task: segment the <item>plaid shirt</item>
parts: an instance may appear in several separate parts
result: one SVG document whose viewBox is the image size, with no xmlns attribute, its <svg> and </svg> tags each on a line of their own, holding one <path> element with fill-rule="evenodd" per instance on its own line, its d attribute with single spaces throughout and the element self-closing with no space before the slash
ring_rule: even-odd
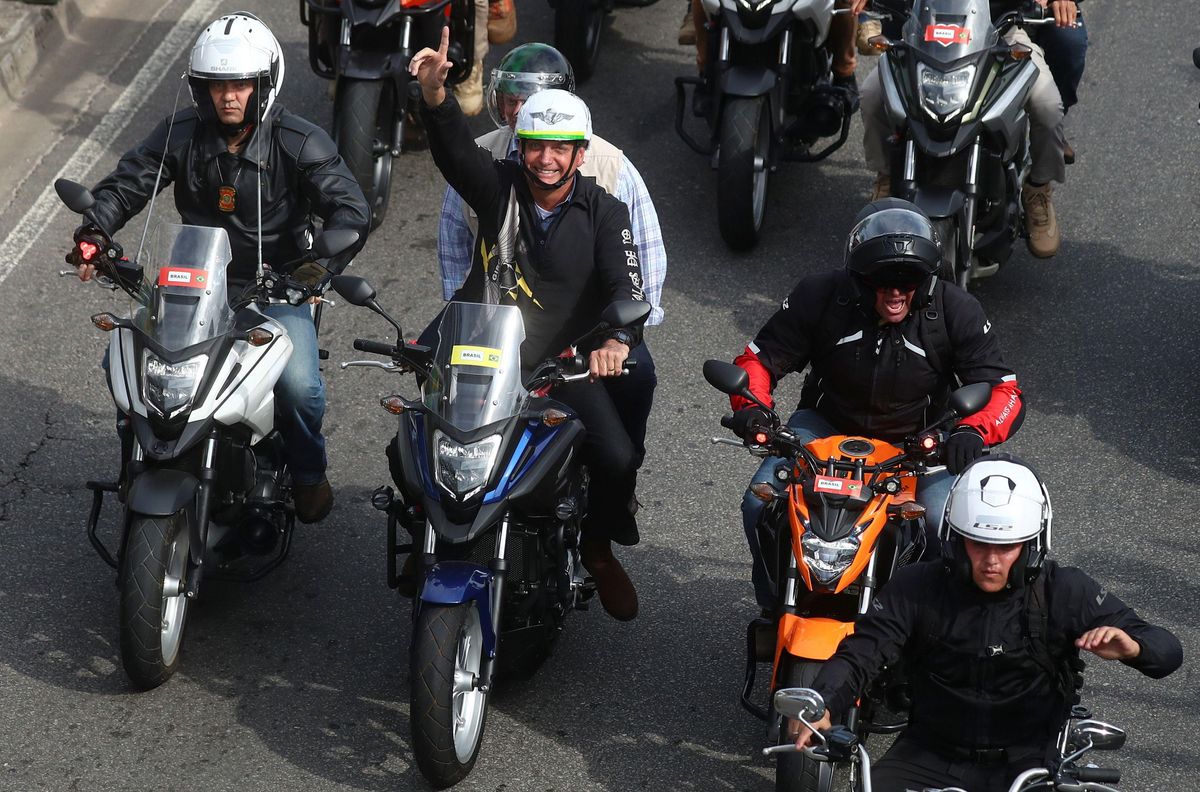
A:
<svg viewBox="0 0 1200 792">
<path fill-rule="evenodd" d="M 661 293 L 666 274 L 667 260 L 658 218 L 644 181 L 629 159 L 622 154 L 622 165 L 618 178 L 616 197 L 629 207 L 631 228 L 638 251 L 642 271 L 645 296 L 653 307 L 645 325 L 656 325 L 662 322 L 664 314 L 661 304 Z M 452 188 L 447 187 L 439 219 L 438 240 L 438 256 L 441 269 L 443 296 L 448 301 L 465 281 L 471 268 L 474 240 L 463 210 L 463 201 Z"/>
</svg>

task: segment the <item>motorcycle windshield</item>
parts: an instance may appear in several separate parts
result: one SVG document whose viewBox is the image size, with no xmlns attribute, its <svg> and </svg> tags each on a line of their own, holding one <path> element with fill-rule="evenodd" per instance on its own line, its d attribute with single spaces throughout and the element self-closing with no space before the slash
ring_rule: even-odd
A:
<svg viewBox="0 0 1200 792">
<path fill-rule="evenodd" d="M 232 257 L 229 239 L 225 229 L 177 224 L 165 224 L 156 229 L 144 268 L 140 302 L 131 313 L 138 328 L 168 351 L 177 351 L 228 332 L 233 324 L 233 315 L 227 295 L 226 268 Z"/>
<path fill-rule="evenodd" d="M 949 63 L 991 48 L 998 42 L 998 34 L 992 23 L 988 0 L 922 0 L 904 25 L 904 42 L 913 48 L 922 52 L 928 59 L 942 63 Z"/>
<path fill-rule="evenodd" d="M 423 390 L 425 406 L 458 430 L 471 431 L 519 413 L 530 396 L 521 383 L 520 347 L 525 338 L 522 316 L 517 306 L 507 306 L 452 302 L 446 306 L 438 325 L 431 372 Z"/>
</svg>

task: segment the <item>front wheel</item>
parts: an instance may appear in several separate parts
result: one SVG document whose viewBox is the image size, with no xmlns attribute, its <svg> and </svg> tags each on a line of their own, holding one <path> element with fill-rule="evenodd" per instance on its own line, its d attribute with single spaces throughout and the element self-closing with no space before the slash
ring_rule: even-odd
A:
<svg viewBox="0 0 1200 792">
<path fill-rule="evenodd" d="M 460 782 L 472 770 L 480 748 L 487 713 L 487 694 L 476 687 L 483 665 L 483 636 L 478 608 L 474 602 L 448 606 L 423 604 L 415 626 L 411 651 L 410 675 L 411 681 L 410 718 L 414 755 L 420 771 L 435 788 L 445 788 Z"/>
<path fill-rule="evenodd" d="M 721 236 L 731 248 L 742 250 L 751 248 L 757 243 L 764 216 L 770 153 L 771 121 L 766 97 L 733 97 L 725 103 L 720 121 L 718 163 L 718 223 Z"/>
<path fill-rule="evenodd" d="M 371 210 L 371 230 L 377 228 L 385 217 L 388 205 L 393 159 L 391 152 L 397 113 L 397 93 L 395 85 L 389 80 L 361 80 L 342 78 L 338 84 L 334 112 L 334 135 L 340 154 L 362 189 Z"/>
<path fill-rule="evenodd" d="M 828 792 L 832 789 L 834 767 L 832 763 L 816 761 L 801 753 L 785 753 L 779 755 L 776 772 L 776 792 Z M 811 688 L 823 664 L 815 661 L 792 659 L 785 670 L 779 687 L 798 687 Z M 781 733 L 785 733 L 787 729 L 781 729 Z"/>
<path fill-rule="evenodd" d="M 187 519 L 182 511 L 168 517 L 155 517 L 131 514 L 122 557 L 119 625 L 122 662 L 128 676 L 140 688 L 151 689 L 167 681 L 177 668 L 189 601 L 183 592 L 189 552 L 189 535 Z"/>
<path fill-rule="evenodd" d="M 605 11 L 603 0 L 559 0 L 555 10 L 554 31 L 554 46 L 561 51 L 571 64 L 577 79 L 581 82 L 590 78 L 594 72 L 599 54 L 599 46 Z"/>
<path fill-rule="evenodd" d="M 956 217 L 933 220 L 934 229 L 938 237 L 942 252 L 942 257 L 938 275 L 942 279 L 959 285 L 965 289 L 969 274 L 968 268 L 962 268 L 961 274 L 959 263 L 959 230 Z"/>
</svg>

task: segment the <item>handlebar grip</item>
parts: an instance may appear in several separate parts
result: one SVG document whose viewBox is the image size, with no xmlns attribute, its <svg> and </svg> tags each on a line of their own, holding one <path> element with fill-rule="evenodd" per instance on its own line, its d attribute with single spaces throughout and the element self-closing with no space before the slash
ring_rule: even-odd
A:
<svg viewBox="0 0 1200 792">
<path fill-rule="evenodd" d="M 1121 778 L 1121 771 L 1116 768 L 1102 768 L 1084 767 L 1078 769 L 1076 774 L 1077 778 L 1080 782 L 1089 782 L 1113 784 L 1119 783 Z"/>
<path fill-rule="evenodd" d="M 724 428 L 732 430 L 733 428 L 733 415 L 723 415 L 720 420 L 720 425 Z"/>
<path fill-rule="evenodd" d="M 353 342 L 353 348 L 359 351 L 391 357 L 396 356 L 396 347 L 390 344 L 366 339 L 355 339 Z"/>
</svg>

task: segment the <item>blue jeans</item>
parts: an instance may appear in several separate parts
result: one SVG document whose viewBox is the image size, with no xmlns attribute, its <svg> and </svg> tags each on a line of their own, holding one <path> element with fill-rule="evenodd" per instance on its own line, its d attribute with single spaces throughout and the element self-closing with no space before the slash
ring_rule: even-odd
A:
<svg viewBox="0 0 1200 792">
<path fill-rule="evenodd" d="M 757 603 L 762 609 L 773 610 L 777 603 L 777 594 L 772 585 L 758 538 L 757 524 L 765 503 L 747 489 L 742 501 L 743 526 L 752 558 L 752 579 Z M 930 548 L 938 548 L 936 536 L 954 477 L 944 470 L 918 478 L 916 498 L 927 510 L 926 524 L 927 554 Z M 802 409 L 792 413 L 786 424 L 804 444 L 816 439 L 842 433 L 816 410 Z M 788 464 L 786 459 L 778 457 L 767 457 L 752 478 L 749 484 L 768 483 L 781 492 L 784 486 L 775 476 L 777 469 Z"/>
<path fill-rule="evenodd" d="M 275 386 L 277 428 L 283 440 L 288 464 L 296 485 L 311 485 L 319 483 L 325 478 L 327 460 L 322 425 L 326 402 L 324 384 L 320 376 L 317 336 L 310 305 L 294 306 L 282 303 L 269 305 L 263 312 L 286 328 L 294 349 L 292 356 Z"/>
<path fill-rule="evenodd" d="M 1077 92 L 1085 68 L 1088 37 L 1083 15 L 1077 16 L 1078 28 L 1062 28 L 1052 25 L 1039 28 L 1035 35 L 1035 41 L 1044 49 L 1044 55 L 1062 99 L 1064 110 L 1068 109 L 1078 102 Z"/>
</svg>

